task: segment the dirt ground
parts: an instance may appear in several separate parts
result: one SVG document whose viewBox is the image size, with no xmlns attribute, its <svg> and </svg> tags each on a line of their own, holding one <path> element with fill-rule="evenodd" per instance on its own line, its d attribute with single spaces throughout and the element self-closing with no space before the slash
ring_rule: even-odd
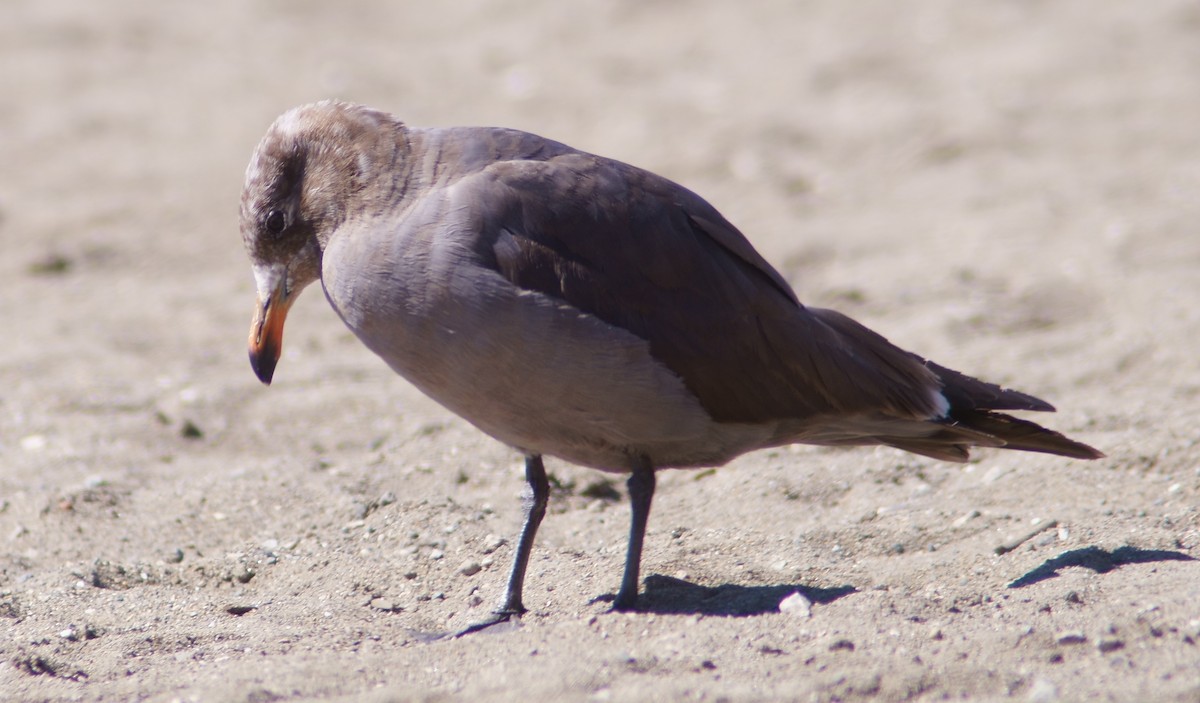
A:
<svg viewBox="0 0 1200 703">
<path fill-rule="evenodd" d="M 277 0 L 183 2 L 7 0 L 0 26 L 0 616 L 0 699 L 18 701 L 553 701 L 1200 700 L 1200 446 L 1197 442 L 1200 354 L 1200 6 L 1185 0 L 644 1 L 288 2 Z M 293 105 L 330 96 L 369 103 L 420 125 L 491 124 L 522 128 L 661 172 L 702 193 L 737 224 L 808 302 L 838 308 L 937 362 L 1048 398 L 1061 412 L 1038 419 L 1108 452 L 1099 462 L 986 450 L 962 467 L 877 448 L 841 452 L 803 446 L 751 454 L 715 471 L 663 472 L 648 535 L 642 612 L 612 614 L 629 515 L 620 481 L 548 459 L 556 490 L 534 554 L 521 626 L 449 641 L 428 637 L 482 618 L 500 595 L 520 520 L 521 458 L 422 397 L 351 337 L 314 288 L 294 308 L 275 385 L 259 385 L 244 352 L 255 292 L 236 223 L 244 164 L 272 118 Z M 778 609 L 792 592 L 808 597 L 811 611 Z M 1009 553 L 995 547 L 1037 531 Z"/>
</svg>

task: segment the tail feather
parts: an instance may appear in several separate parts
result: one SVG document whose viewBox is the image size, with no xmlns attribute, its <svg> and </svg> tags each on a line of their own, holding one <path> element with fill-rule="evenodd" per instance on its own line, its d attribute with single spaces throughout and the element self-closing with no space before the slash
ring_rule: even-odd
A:
<svg viewBox="0 0 1200 703">
<path fill-rule="evenodd" d="M 950 404 L 949 416 L 942 422 L 953 427 L 967 429 L 993 437 L 1002 442 L 1003 448 L 1052 454 L 1081 459 L 1098 459 L 1105 455 L 1092 447 L 1071 439 L 1062 434 L 1032 422 L 994 411 L 1003 410 L 1015 410 L 1052 412 L 1056 409 L 1050 404 L 1034 396 L 983 381 L 927 361 L 927 367 L 936 373 L 943 385 L 942 392 Z"/>
<path fill-rule="evenodd" d="M 886 427 L 874 422 L 867 426 L 858 418 L 860 434 L 835 443 L 862 444 L 864 439 L 941 460 L 960 462 L 967 461 L 971 447 L 994 447 L 1052 454 L 1081 459 L 1097 459 L 1105 456 L 1101 451 L 1032 422 L 1016 418 L 998 411 L 1021 411 L 1054 412 L 1054 406 L 1037 397 L 975 378 L 937 364 L 912 353 L 899 350 L 882 337 L 842 314 L 829 310 L 809 308 L 810 312 L 859 348 L 884 349 L 900 352 L 932 373 L 941 387 L 929 389 L 945 398 L 947 408 L 941 416 L 916 419 L 920 429 L 915 431 L 913 418 L 894 418 Z"/>
<path fill-rule="evenodd" d="M 1046 428 L 1032 422 L 1000 413 L 981 411 L 960 411 L 956 412 L 952 410 L 952 415 L 959 425 L 990 435 L 1004 442 L 1004 448 L 1052 454 L 1087 460 L 1103 458 L 1104 454 L 1091 446 L 1071 439 L 1060 433 Z"/>
<path fill-rule="evenodd" d="M 1037 397 L 974 378 L 927 360 L 924 365 L 937 375 L 942 384 L 942 392 L 952 409 L 964 411 L 973 410 L 1015 410 L 1049 412 L 1055 412 L 1054 406 Z"/>
</svg>

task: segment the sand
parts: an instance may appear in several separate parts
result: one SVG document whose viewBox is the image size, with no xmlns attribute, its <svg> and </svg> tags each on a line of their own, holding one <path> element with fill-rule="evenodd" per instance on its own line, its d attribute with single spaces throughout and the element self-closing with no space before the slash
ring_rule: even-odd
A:
<svg viewBox="0 0 1200 703">
<path fill-rule="evenodd" d="M 214 0 L 192 3 L 9 1 L 0 24 L 0 291 L 0 699 L 17 701 L 530 700 L 1197 700 L 1200 696 L 1200 446 L 1196 446 L 1200 382 L 1200 13 L 1193 2 L 705 1 L 346 3 Z M 789 448 L 750 454 L 719 470 L 661 474 L 643 562 L 643 611 L 612 614 L 629 515 L 619 480 L 548 459 L 556 490 L 531 563 L 521 626 L 449 641 L 429 638 L 482 618 L 500 596 L 520 519 L 521 458 L 422 397 L 355 341 L 313 288 L 293 308 L 274 386 L 257 383 L 244 352 L 255 292 L 236 223 L 244 164 L 268 123 L 287 107 L 329 96 L 374 105 L 420 125 L 483 124 L 522 128 L 661 172 L 701 193 L 735 222 L 809 303 L 838 308 L 937 362 L 1048 398 L 1061 412 L 1037 418 L 1109 453 L 1097 463 L 987 450 L 962 467 L 882 449 Z"/>
</svg>

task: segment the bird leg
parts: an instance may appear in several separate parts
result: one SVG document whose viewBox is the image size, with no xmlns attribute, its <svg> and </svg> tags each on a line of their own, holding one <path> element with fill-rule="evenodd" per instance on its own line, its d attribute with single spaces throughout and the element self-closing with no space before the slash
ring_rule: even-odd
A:
<svg viewBox="0 0 1200 703">
<path fill-rule="evenodd" d="M 523 498 L 525 513 L 525 521 L 520 535 L 502 605 L 488 620 L 473 624 L 453 636 L 457 637 L 479 631 L 491 626 L 505 622 L 526 612 L 522 599 L 524 581 L 528 564 L 538 528 L 545 514 L 549 497 L 549 485 L 541 455 L 531 454 L 525 456 L 525 466 L 528 489 Z"/>
<path fill-rule="evenodd" d="M 632 473 L 627 482 L 631 505 L 631 525 L 624 573 L 620 589 L 613 603 L 613 609 L 618 611 L 634 609 L 638 597 L 640 562 L 644 536 L 656 483 L 654 468 L 646 457 L 636 457 L 632 463 Z"/>
</svg>

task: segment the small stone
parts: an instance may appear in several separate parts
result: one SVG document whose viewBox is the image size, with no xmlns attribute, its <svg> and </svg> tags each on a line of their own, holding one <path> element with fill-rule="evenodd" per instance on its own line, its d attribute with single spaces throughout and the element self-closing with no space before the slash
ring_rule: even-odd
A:
<svg viewBox="0 0 1200 703">
<path fill-rule="evenodd" d="M 795 617 L 811 617 L 811 601 L 798 591 L 788 596 L 781 601 L 778 607 L 780 612 L 791 615 Z"/>
<path fill-rule="evenodd" d="M 1200 619 L 1192 619 L 1187 624 L 1185 631 L 1185 633 L 1193 637 L 1200 637 Z"/>
<path fill-rule="evenodd" d="M 434 560 L 438 560 L 442 559 L 445 555 L 442 550 L 433 550 L 430 554 L 430 559 Z"/>
<path fill-rule="evenodd" d="M 54 252 L 50 252 L 32 260 L 27 267 L 29 273 L 40 276 L 59 275 L 67 273 L 71 268 L 73 263 L 72 260 L 62 253 Z"/>
<path fill-rule="evenodd" d="M 201 439 L 204 435 L 203 431 L 192 421 L 189 419 L 185 419 L 180 432 L 181 436 L 187 439 Z"/>
<path fill-rule="evenodd" d="M 59 632 L 58 636 L 69 641 L 76 641 L 78 638 L 78 633 L 73 624 L 67 628 Z"/>
<path fill-rule="evenodd" d="M 505 539 L 494 534 L 488 534 L 483 541 L 483 554 L 490 554 L 495 551 L 501 546 L 505 544 L 506 540 Z"/>
<path fill-rule="evenodd" d="M 981 515 L 980 511 L 976 510 L 971 510 L 953 521 L 951 526 L 957 528 L 962 527 L 971 520 Z"/>
<path fill-rule="evenodd" d="M 1065 645 L 1082 644 L 1087 642 L 1087 636 L 1081 632 L 1073 631 L 1063 633 L 1058 636 L 1057 641 L 1060 644 Z"/>
<path fill-rule="evenodd" d="M 43 435 L 38 434 L 34 434 L 23 437 L 20 441 L 20 445 L 23 450 L 31 452 L 36 452 L 45 449 L 48 444 L 47 438 Z"/>
<path fill-rule="evenodd" d="M 408 580 L 413 580 L 417 578 L 418 574 L 416 571 L 410 571 L 412 570 L 404 572 L 403 577 Z"/>
<path fill-rule="evenodd" d="M 482 568 L 478 562 L 468 560 L 461 565 L 458 570 L 461 575 L 470 576 L 477 574 Z"/>
<path fill-rule="evenodd" d="M 829 646 L 829 651 L 836 651 L 840 650 L 853 651 L 855 650 L 855 645 L 850 639 L 838 639 Z"/>
<path fill-rule="evenodd" d="M 1082 600 L 1077 591 L 1071 591 L 1066 594 L 1065 599 L 1067 603 L 1076 604 L 1082 604 Z"/>
<path fill-rule="evenodd" d="M 185 556 L 183 550 L 178 547 L 170 552 L 165 557 L 165 561 L 168 563 L 179 563 L 183 561 Z"/>
<path fill-rule="evenodd" d="M 1116 638 L 1103 638 L 1097 642 L 1097 649 L 1102 653 L 1108 653 L 1119 650 L 1125 647 L 1125 643 L 1121 640 Z"/>
<path fill-rule="evenodd" d="M 1031 703 L 1054 703 L 1060 699 L 1058 688 L 1053 682 L 1043 678 L 1037 678 L 1031 685 L 1026 699 Z"/>
</svg>

